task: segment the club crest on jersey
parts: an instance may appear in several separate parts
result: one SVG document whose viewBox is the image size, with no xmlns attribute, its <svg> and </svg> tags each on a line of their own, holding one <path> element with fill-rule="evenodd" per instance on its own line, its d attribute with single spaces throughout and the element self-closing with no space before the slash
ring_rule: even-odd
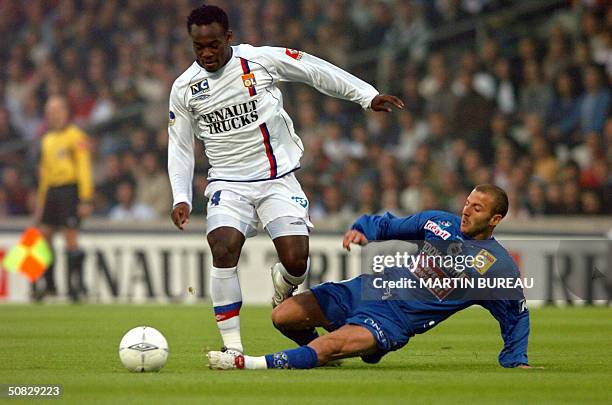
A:
<svg viewBox="0 0 612 405">
<path fill-rule="evenodd" d="M 244 74 L 241 76 L 243 83 L 246 88 L 250 88 L 255 86 L 256 84 L 254 73 L 251 72 L 251 73 Z"/>
<path fill-rule="evenodd" d="M 304 52 L 288 48 L 286 48 L 285 53 L 287 55 L 292 58 L 296 60 L 300 60 L 302 57 Z"/>
<path fill-rule="evenodd" d="M 476 260 L 474 266 L 474 268 L 483 276 L 487 271 L 497 260 L 495 256 L 485 249 L 481 249 L 476 256 Z"/>
<path fill-rule="evenodd" d="M 173 111 L 169 111 L 169 118 L 168 125 L 169 127 L 173 126 L 176 120 L 176 117 L 174 112 Z"/>
<path fill-rule="evenodd" d="M 209 90 L 209 86 L 208 81 L 207 79 L 204 79 L 200 81 L 190 85 L 192 96 L 194 96 L 198 94 Z"/>
</svg>

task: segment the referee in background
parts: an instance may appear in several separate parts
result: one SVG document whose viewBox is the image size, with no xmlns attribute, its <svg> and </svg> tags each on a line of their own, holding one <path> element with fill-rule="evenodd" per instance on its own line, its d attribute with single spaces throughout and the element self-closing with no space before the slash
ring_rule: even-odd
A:
<svg viewBox="0 0 612 405">
<path fill-rule="evenodd" d="M 92 208 L 93 185 L 90 152 L 87 136 L 83 131 L 70 122 L 70 112 L 66 97 L 55 95 L 49 98 L 45 106 L 45 115 L 49 129 L 42 139 L 41 156 L 39 171 L 39 183 L 35 219 L 50 246 L 54 235 L 59 229 L 63 233 L 67 252 L 68 282 L 68 293 L 72 301 L 78 301 L 81 295 L 86 293 L 82 275 L 83 271 L 84 252 L 78 247 L 78 233 L 81 219 L 91 214 Z M 45 282 L 44 290 L 38 286 L 34 291 L 34 299 L 41 300 L 46 296 L 57 296 L 53 263 L 44 274 Z"/>
</svg>

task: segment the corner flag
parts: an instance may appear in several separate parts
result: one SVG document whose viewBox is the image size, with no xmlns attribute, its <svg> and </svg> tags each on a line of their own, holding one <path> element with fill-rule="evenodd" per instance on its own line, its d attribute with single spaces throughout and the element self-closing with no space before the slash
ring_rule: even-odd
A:
<svg viewBox="0 0 612 405">
<path fill-rule="evenodd" d="M 33 283 L 42 276 L 52 261 L 52 251 L 39 229 L 32 227 L 24 231 L 18 244 L 8 251 L 4 257 L 2 262 L 3 266 L 7 271 L 18 272 L 25 276 Z"/>
</svg>

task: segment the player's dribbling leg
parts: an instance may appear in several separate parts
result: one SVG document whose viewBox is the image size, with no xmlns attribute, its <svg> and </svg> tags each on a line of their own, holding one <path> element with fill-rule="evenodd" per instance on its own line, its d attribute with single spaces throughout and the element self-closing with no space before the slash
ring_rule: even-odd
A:
<svg viewBox="0 0 612 405">
<path fill-rule="evenodd" d="M 309 260 L 308 256 L 309 250 L 309 238 L 305 235 L 288 235 L 276 237 L 273 240 L 280 262 L 275 264 L 272 268 L 272 277 L 275 293 L 272 302 L 273 307 L 279 305 L 282 301 L 291 296 L 300 284 L 304 282 L 309 268 Z M 270 223 L 270 228 L 274 225 Z"/>
<path fill-rule="evenodd" d="M 216 321 L 226 348 L 242 352 L 243 348 L 241 340 L 239 314 L 242 303 L 242 296 L 237 271 L 237 264 L 245 238 L 241 232 L 231 227 L 219 227 L 210 232 L 207 237 L 213 258 L 213 266 L 211 270 L 211 282 L 210 289 Z"/>
</svg>

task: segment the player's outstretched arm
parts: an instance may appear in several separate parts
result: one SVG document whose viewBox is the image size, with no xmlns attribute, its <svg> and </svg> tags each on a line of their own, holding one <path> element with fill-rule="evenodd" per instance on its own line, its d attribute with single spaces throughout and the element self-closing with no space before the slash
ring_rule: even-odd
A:
<svg viewBox="0 0 612 405">
<path fill-rule="evenodd" d="M 399 98 L 391 95 L 380 94 L 375 96 L 371 103 L 370 107 L 373 111 L 392 112 L 391 106 L 394 106 L 399 109 L 403 109 L 405 105 L 403 101 Z"/>
<path fill-rule="evenodd" d="M 421 240 L 424 236 L 424 230 L 423 226 L 428 217 L 420 213 L 406 217 L 398 218 L 387 212 L 384 216 L 374 215 L 363 215 L 356 220 L 351 229 L 361 232 L 368 241 L 393 240 Z"/>
<path fill-rule="evenodd" d="M 501 335 L 504 342 L 504 346 L 498 357 L 498 361 L 501 366 L 505 368 L 531 368 L 528 361 L 527 348 L 528 350 L 528 339 L 530 331 L 530 319 L 529 312 L 524 304 L 524 300 L 492 300 L 481 302 L 481 305 L 487 309 L 495 319 L 499 322 Z"/>
</svg>

